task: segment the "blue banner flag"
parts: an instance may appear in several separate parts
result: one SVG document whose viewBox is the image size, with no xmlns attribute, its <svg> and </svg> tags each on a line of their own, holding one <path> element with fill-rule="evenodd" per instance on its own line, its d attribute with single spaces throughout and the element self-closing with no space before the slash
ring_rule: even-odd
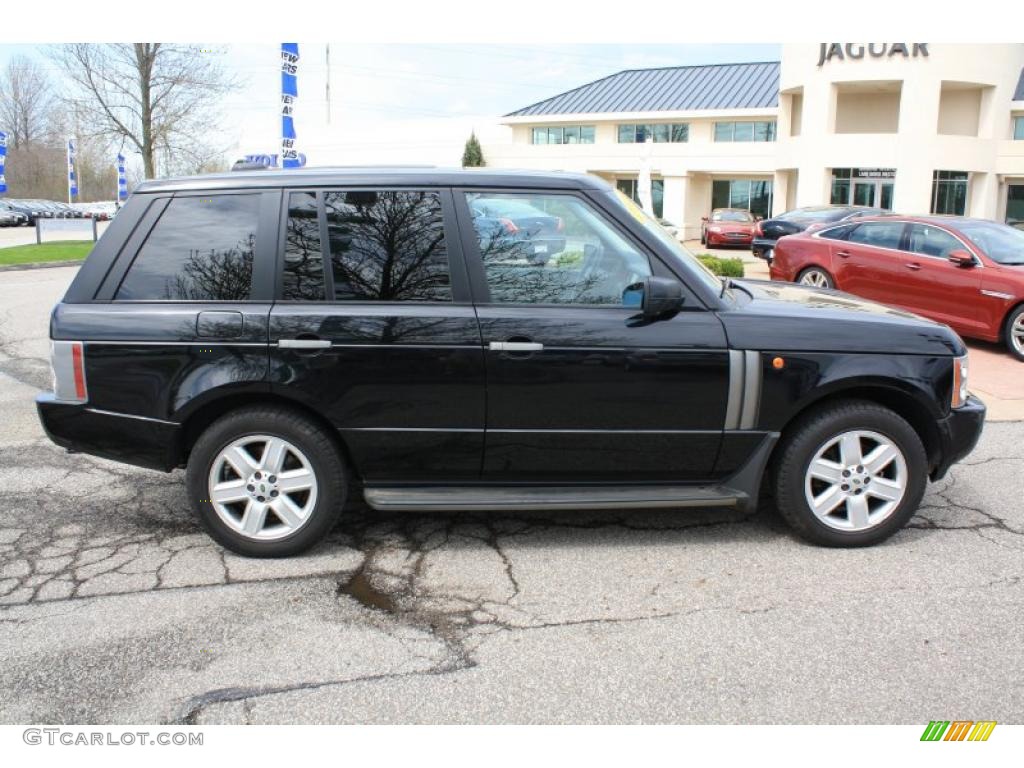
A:
<svg viewBox="0 0 1024 768">
<path fill-rule="evenodd" d="M 0 194 L 6 193 L 7 189 L 5 174 L 5 170 L 7 147 L 7 134 L 0 130 Z"/>
<path fill-rule="evenodd" d="M 78 194 L 75 166 L 75 159 L 76 155 L 75 140 L 70 137 L 67 142 L 68 187 L 69 204 Z"/>
<path fill-rule="evenodd" d="M 128 196 L 126 173 L 126 159 L 122 154 L 118 154 L 116 163 L 117 175 L 117 200 L 121 202 L 125 201 Z"/>
<path fill-rule="evenodd" d="M 301 165 L 295 146 L 296 134 L 294 124 L 294 107 L 298 95 L 297 84 L 297 77 L 299 62 L 299 49 L 297 43 L 281 43 L 281 105 L 282 131 L 281 160 L 283 168 L 297 168 Z"/>
</svg>

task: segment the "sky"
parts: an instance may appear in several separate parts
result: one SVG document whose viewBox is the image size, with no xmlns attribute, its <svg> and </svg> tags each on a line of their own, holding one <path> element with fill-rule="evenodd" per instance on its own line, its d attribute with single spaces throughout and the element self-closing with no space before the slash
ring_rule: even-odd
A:
<svg viewBox="0 0 1024 768">
<path fill-rule="evenodd" d="M 504 114 L 623 69 L 748 61 L 778 60 L 781 46 L 768 44 L 716 45 L 567 44 L 555 45 L 453 43 L 449 44 L 330 44 L 330 111 L 327 100 L 327 45 L 304 44 L 300 41 L 299 97 L 295 113 L 298 149 L 307 155 L 310 165 L 390 163 L 458 165 L 466 137 L 474 129 L 483 142 L 507 141 L 508 131 L 497 122 Z M 245 154 L 278 152 L 280 139 L 279 92 L 280 78 L 278 46 L 272 44 L 224 45 L 223 65 L 242 81 L 237 91 L 223 101 L 221 127 L 208 137 L 233 160 Z M 46 59 L 43 46 L 0 44 L 0 68 L 14 55 L 22 54 L 37 59 L 57 81 L 60 73 Z"/>
</svg>

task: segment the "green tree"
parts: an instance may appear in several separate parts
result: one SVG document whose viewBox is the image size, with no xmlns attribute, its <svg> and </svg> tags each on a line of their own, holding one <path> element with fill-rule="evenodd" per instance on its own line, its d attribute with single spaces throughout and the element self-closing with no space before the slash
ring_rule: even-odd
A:
<svg viewBox="0 0 1024 768">
<path fill-rule="evenodd" d="M 481 146 L 476 136 L 474 130 L 466 141 L 462 161 L 462 167 L 482 167 L 486 165 Z"/>
</svg>

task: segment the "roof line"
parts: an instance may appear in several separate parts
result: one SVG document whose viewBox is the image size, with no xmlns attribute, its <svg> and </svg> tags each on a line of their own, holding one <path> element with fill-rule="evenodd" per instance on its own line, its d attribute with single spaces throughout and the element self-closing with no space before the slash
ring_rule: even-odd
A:
<svg viewBox="0 0 1024 768">
<path fill-rule="evenodd" d="M 650 72 L 668 70 L 701 69 L 712 67 L 730 67 L 756 65 L 781 65 L 781 61 L 775 60 L 763 60 L 761 61 L 682 65 L 642 68 L 632 68 L 619 70 L 610 74 L 587 82 L 524 106 L 503 115 L 501 117 L 511 117 L 544 103 L 583 89 L 614 77 L 628 73 L 641 72 Z"/>
</svg>

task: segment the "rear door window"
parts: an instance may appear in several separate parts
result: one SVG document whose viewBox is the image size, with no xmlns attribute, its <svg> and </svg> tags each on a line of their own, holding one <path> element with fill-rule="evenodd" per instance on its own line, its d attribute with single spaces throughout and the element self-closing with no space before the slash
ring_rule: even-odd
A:
<svg viewBox="0 0 1024 768">
<path fill-rule="evenodd" d="M 959 250 L 966 250 L 962 243 L 956 238 L 943 230 L 933 226 L 921 224 L 911 224 L 909 231 L 909 250 L 914 253 L 940 258 L 947 258 L 951 252 Z"/>
<path fill-rule="evenodd" d="M 850 242 L 875 247 L 897 250 L 900 248 L 904 226 L 902 222 L 865 222 L 856 226 L 850 233 L 846 239 Z"/>
<path fill-rule="evenodd" d="M 288 205 L 282 299 L 295 301 L 365 301 L 452 302 L 451 276 L 440 194 L 434 191 L 388 190 L 348 190 L 322 192 L 323 222 L 318 211 L 320 202 L 314 192 L 291 192 Z M 327 242 L 322 244 L 321 233 L 325 230 Z M 329 261 L 324 263 L 325 251 Z"/>
<path fill-rule="evenodd" d="M 115 300 L 166 301 L 241 301 L 250 299 L 260 194 L 238 194 L 173 198 L 169 203 L 136 255 L 115 295 Z"/>
</svg>

